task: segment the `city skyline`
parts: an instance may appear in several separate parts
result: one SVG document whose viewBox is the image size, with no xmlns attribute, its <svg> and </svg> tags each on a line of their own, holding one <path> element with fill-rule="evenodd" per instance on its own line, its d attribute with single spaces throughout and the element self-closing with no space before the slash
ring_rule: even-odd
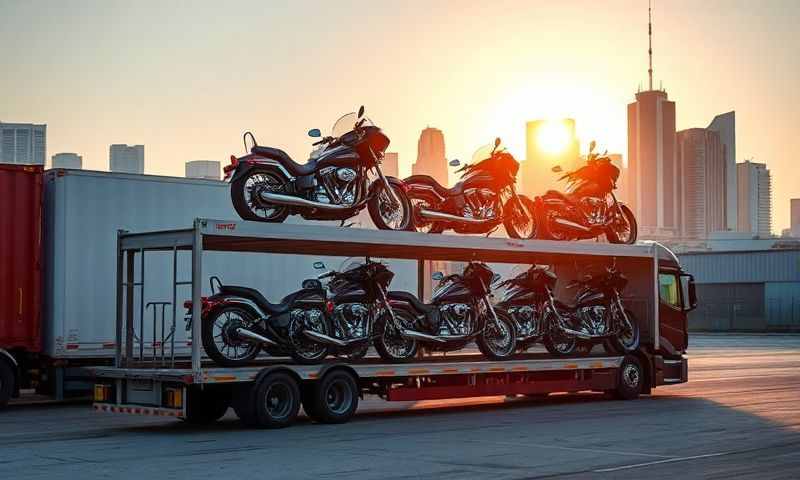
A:
<svg viewBox="0 0 800 480">
<path fill-rule="evenodd" d="M 592 22 L 564 37 L 564 25 L 586 15 L 584 3 L 532 5 L 526 2 L 506 2 L 503 8 L 466 2 L 456 10 L 447 2 L 426 3 L 426 22 L 418 23 L 417 6 L 345 2 L 336 8 L 320 4 L 314 8 L 325 21 L 325 34 L 295 35 L 291 26 L 301 22 L 311 31 L 322 26 L 316 19 L 308 26 L 305 7 L 241 3 L 221 8 L 211 3 L 193 2 L 191 21 L 180 6 L 86 2 L 73 6 L 54 4 L 41 12 L 35 4 L 9 3 L 0 22 L 0 50 L 15 67 L 0 79 L 3 90 L 15 92 L 0 110 L 1 120 L 49 124 L 48 152 L 81 151 L 86 169 L 105 169 L 108 144 L 123 141 L 148 144 L 148 173 L 181 176 L 185 157 L 224 159 L 241 152 L 241 132 L 254 129 L 261 144 L 281 146 L 297 159 L 306 159 L 311 145 L 304 133 L 313 126 L 327 131 L 337 117 L 364 104 L 368 113 L 392 137 L 392 149 L 402 155 L 401 174 L 409 174 L 420 126 L 430 122 L 448 133 L 448 158 L 466 159 L 479 146 L 499 135 L 517 158 L 524 158 L 524 122 L 534 118 L 576 118 L 583 153 L 589 140 L 596 139 L 601 150 L 626 151 L 625 105 L 638 85 L 646 85 L 646 2 L 610 2 L 591 14 Z M 789 225 L 789 198 L 800 196 L 800 188 L 792 179 L 792 160 L 781 146 L 798 122 L 798 94 L 791 79 L 800 75 L 794 20 L 800 11 L 797 2 L 772 1 L 773 9 L 742 1 L 696 3 L 679 1 L 655 5 L 654 65 L 657 89 L 660 82 L 680 104 L 675 122 L 678 130 L 706 124 L 711 113 L 737 110 L 737 161 L 750 156 L 766 159 L 774 177 L 775 230 Z M 379 31 L 385 41 L 382 48 L 345 72 L 333 60 Z M 366 9 L 373 19 L 367 32 L 350 32 L 340 20 Z M 393 77 L 379 82 L 356 82 L 387 59 L 392 58 Z M 286 26 L 263 34 L 249 49 L 247 31 L 259 31 L 264 22 Z M 59 83 L 40 71 L 44 65 L 64 73 Z M 307 75 L 312 63 L 317 71 L 340 71 L 336 76 Z M 259 53 L 270 60 L 253 66 L 248 60 Z M 202 27 L 203 35 L 192 35 L 201 25 L 220 25 L 214 32 Z M 487 33 L 480 39 L 462 33 L 477 29 Z M 419 56 L 421 47 L 447 55 Z M 292 51 L 308 52 L 307 61 L 298 61 Z M 39 19 L 33 26 L 17 20 L 34 16 Z M 125 17 L 124 26 L 103 19 Z M 26 45 L 24 59 L 12 45 Z M 192 82 L 186 82 L 185 68 L 193 70 Z M 178 39 L 171 33 L 178 30 L 188 33 Z M 416 34 L 409 38 L 408 26 L 414 24 Z M 487 71 L 495 72 L 490 83 L 484 78 Z M 248 76 L 228 75 L 246 69 Z M 282 73 L 276 76 L 272 65 L 279 65 Z M 558 49 L 535 47 L 558 44 Z"/>
</svg>

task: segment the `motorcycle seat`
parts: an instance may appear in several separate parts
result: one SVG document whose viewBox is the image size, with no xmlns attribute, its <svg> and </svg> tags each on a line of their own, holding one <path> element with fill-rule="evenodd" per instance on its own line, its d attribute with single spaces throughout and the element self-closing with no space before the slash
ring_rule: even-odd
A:
<svg viewBox="0 0 800 480">
<path fill-rule="evenodd" d="M 572 197 L 569 195 L 563 193 L 556 190 L 548 190 L 545 195 L 545 197 L 547 197 L 559 199 L 572 203 L 573 201 Z"/>
<path fill-rule="evenodd" d="M 402 181 L 409 185 L 421 185 L 428 186 L 434 189 L 434 191 L 442 197 L 455 196 L 459 195 L 463 193 L 463 182 L 459 182 L 451 188 L 448 188 L 440 185 L 432 176 L 421 174 L 409 176 Z"/>
<path fill-rule="evenodd" d="M 310 159 L 306 164 L 301 164 L 296 162 L 283 150 L 271 147 L 259 146 L 255 146 L 251 148 L 251 153 L 257 155 L 277 161 L 293 176 L 304 176 L 313 173 L 316 169 L 317 164 L 316 160 Z"/>
<path fill-rule="evenodd" d="M 295 296 L 303 292 L 302 291 L 294 292 L 286 296 L 278 303 L 271 303 L 257 290 L 252 288 L 246 287 L 227 285 L 223 285 L 218 289 L 221 294 L 235 295 L 249 299 L 253 301 L 268 314 L 273 315 L 284 313 L 288 311 Z"/>
<path fill-rule="evenodd" d="M 413 306 L 417 310 L 422 313 L 427 314 L 437 309 L 436 305 L 431 305 L 423 303 L 414 295 L 410 293 L 401 291 L 391 291 L 387 293 L 390 300 L 398 300 L 407 302 Z"/>
</svg>

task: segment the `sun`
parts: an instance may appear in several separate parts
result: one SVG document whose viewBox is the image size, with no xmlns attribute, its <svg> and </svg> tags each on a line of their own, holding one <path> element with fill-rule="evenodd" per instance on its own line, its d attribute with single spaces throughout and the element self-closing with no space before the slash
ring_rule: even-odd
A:
<svg viewBox="0 0 800 480">
<path fill-rule="evenodd" d="M 543 151 L 550 154 L 557 154 L 566 150 L 570 141 L 570 133 L 564 122 L 553 120 L 549 120 L 538 127 L 536 137 L 538 147 Z"/>
</svg>

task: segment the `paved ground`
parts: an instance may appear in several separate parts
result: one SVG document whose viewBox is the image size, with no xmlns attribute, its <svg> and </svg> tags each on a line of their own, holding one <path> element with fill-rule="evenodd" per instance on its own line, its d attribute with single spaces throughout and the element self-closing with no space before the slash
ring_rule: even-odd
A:
<svg viewBox="0 0 800 480">
<path fill-rule="evenodd" d="M 692 337 L 689 384 L 659 388 L 654 395 L 630 402 L 614 401 L 595 395 L 558 396 L 536 401 L 495 398 L 453 402 L 424 402 L 417 404 L 391 404 L 368 399 L 354 421 L 342 426 L 315 425 L 304 420 L 290 429 L 275 431 L 243 430 L 231 414 L 214 427 L 196 428 L 177 422 L 90 412 L 87 406 L 17 407 L 0 414 L 0 478 L 19 479 L 155 478 L 317 478 L 370 479 L 374 478 L 499 479 L 548 478 L 800 478 L 800 336 L 696 336 Z"/>
</svg>

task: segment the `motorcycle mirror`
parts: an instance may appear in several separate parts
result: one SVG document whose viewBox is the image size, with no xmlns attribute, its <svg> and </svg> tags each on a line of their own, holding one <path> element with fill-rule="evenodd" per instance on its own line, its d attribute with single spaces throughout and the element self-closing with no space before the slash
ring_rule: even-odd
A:
<svg viewBox="0 0 800 480">
<path fill-rule="evenodd" d="M 592 153 L 596 147 L 596 143 L 595 140 L 592 140 L 589 145 L 589 153 Z"/>
<path fill-rule="evenodd" d="M 322 262 L 314 262 L 313 267 L 314 269 L 319 270 L 325 269 L 325 264 Z"/>
<path fill-rule="evenodd" d="M 495 140 L 494 144 L 494 148 L 496 149 L 500 146 L 501 142 L 501 140 L 498 136 Z"/>
<path fill-rule="evenodd" d="M 358 111 L 358 117 L 359 119 L 364 115 L 365 109 L 363 105 L 361 105 Z"/>
<path fill-rule="evenodd" d="M 452 167 L 456 167 L 460 166 L 460 161 L 457 159 L 452 159 L 454 160 L 451 160 L 447 163 Z"/>
<path fill-rule="evenodd" d="M 314 138 L 318 138 L 322 136 L 320 129 L 316 128 L 315 128 L 308 131 L 308 136 Z"/>
<path fill-rule="evenodd" d="M 552 173 L 553 172 L 558 173 L 562 171 L 562 168 L 558 165 L 557 165 L 551 168 Z"/>
<path fill-rule="evenodd" d="M 444 278 L 444 274 L 442 272 L 436 271 L 438 272 L 434 272 L 431 276 L 432 279 L 436 281 L 440 281 Z"/>
</svg>

